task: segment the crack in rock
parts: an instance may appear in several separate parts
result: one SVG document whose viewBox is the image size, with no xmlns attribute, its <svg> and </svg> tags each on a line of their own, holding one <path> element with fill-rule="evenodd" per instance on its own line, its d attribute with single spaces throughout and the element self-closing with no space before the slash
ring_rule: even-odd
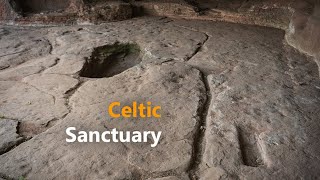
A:
<svg viewBox="0 0 320 180">
<path fill-rule="evenodd" d="M 8 119 L 1 118 L 0 121 L 1 126 L 1 130 L 0 132 L 5 132 L 5 134 L 1 133 L 0 134 L 2 138 L 0 141 L 0 155 L 2 155 L 12 150 L 21 144 L 29 140 L 30 140 L 30 138 L 23 136 L 19 131 L 21 123 L 20 122 L 16 120 Z M 1 174 L 0 176 L 1 178 Z"/>
<path fill-rule="evenodd" d="M 198 46 L 195 50 L 190 57 L 187 58 L 187 61 L 191 60 L 192 58 L 198 54 L 198 52 L 200 52 L 205 43 L 208 41 L 209 37 L 209 35 L 205 33 L 203 33 L 206 37 L 206 39 L 202 42 L 197 44 Z"/>
<path fill-rule="evenodd" d="M 81 79 L 79 76 L 77 85 L 70 89 L 66 92 L 64 97 L 65 99 L 65 105 L 66 105 L 69 112 L 64 115 L 61 119 L 64 119 L 70 112 L 71 114 L 72 108 L 70 105 L 69 99 L 70 101 L 70 99 L 73 95 L 86 81 L 82 78 Z"/>
<path fill-rule="evenodd" d="M 205 39 L 201 42 L 197 44 L 197 47 L 191 55 L 186 57 L 185 60 L 185 61 L 189 61 L 190 60 L 198 54 L 201 50 L 207 41 L 209 40 L 210 36 L 205 32 L 204 32 L 194 29 L 179 25 L 173 24 L 173 26 L 174 26 L 185 29 L 191 31 L 204 34 L 205 35 Z"/>
<path fill-rule="evenodd" d="M 193 152 L 192 159 L 187 172 L 189 173 L 189 178 L 193 180 L 198 179 L 196 172 L 199 168 L 200 163 L 202 162 L 202 158 L 204 149 L 204 142 L 206 126 L 206 121 L 208 113 L 210 106 L 211 99 L 211 95 L 209 83 L 207 77 L 204 73 L 199 70 L 201 72 L 202 76 L 202 80 L 205 86 L 206 92 L 205 91 L 206 97 L 204 101 L 202 106 L 198 109 L 198 113 L 200 116 L 200 121 L 198 125 L 197 132 L 196 131 L 193 147 Z"/>
</svg>

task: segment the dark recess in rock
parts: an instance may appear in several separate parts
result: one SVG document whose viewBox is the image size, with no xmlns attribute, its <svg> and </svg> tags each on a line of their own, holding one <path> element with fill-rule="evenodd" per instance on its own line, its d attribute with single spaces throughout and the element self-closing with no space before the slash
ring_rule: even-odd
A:
<svg viewBox="0 0 320 180">
<path fill-rule="evenodd" d="M 38 13 L 43 12 L 54 11 L 63 10 L 67 8 L 70 2 L 67 0 L 68 1 L 62 0 L 49 0 L 51 1 L 43 0 L 11 0 L 10 3 L 13 9 L 17 11 L 17 12 L 21 14 Z"/>
<path fill-rule="evenodd" d="M 96 78 L 111 77 L 120 73 L 140 63 L 142 61 L 139 57 L 139 51 L 140 53 L 139 47 L 135 44 L 124 44 L 116 43 L 112 45 L 107 45 L 95 48 L 90 58 L 88 58 L 83 68 L 80 73 L 80 77 Z"/>
</svg>

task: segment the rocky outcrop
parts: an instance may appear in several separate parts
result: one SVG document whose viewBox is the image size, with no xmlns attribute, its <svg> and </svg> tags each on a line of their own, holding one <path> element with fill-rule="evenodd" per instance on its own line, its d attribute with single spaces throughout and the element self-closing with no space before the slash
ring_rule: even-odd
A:
<svg viewBox="0 0 320 180">
<path fill-rule="evenodd" d="M 283 42 L 285 32 L 278 29 L 221 22 L 209 23 L 207 21 L 154 18 L 141 18 L 92 26 L 30 27 L 2 26 L 0 43 L 2 54 L 0 76 L 0 120 L 4 133 L 0 133 L 1 148 L 5 149 L 0 157 L 0 177 L 6 179 L 17 179 L 21 177 L 29 179 L 63 179 L 67 178 L 78 179 L 205 179 L 314 179 L 319 176 L 319 115 L 318 110 L 320 105 L 318 68 L 312 57 L 305 56 Z M 75 127 L 79 130 L 96 130 L 101 132 L 115 128 L 125 131 L 140 130 L 164 131 L 159 146 L 152 148 L 149 143 L 67 143 L 65 130 L 69 127 Z M 112 119 L 107 113 L 108 104 L 117 100 L 128 106 L 134 101 L 144 102 L 149 101 L 162 107 L 161 119 L 138 119 L 128 118 Z M 12 53 L 19 53 L 20 60 L 15 62 Z M 129 66 L 119 66 L 130 62 Z M 103 70 L 97 65 L 101 63 Z"/>
<path fill-rule="evenodd" d="M 286 38 L 289 43 L 289 44 L 306 53 L 312 56 L 317 56 L 315 57 L 320 58 L 320 10 L 320 4 L 318 4 L 305 11 L 295 11 L 292 17 L 289 28 L 287 33 Z"/>
<path fill-rule="evenodd" d="M 5 119 L 1 119 L 0 124 L 0 138 L 1 136 L 0 143 L 0 154 L 3 154 L 8 151 L 15 146 L 19 145 L 20 143 L 24 141 L 24 138 L 18 134 L 17 133 L 18 129 L 19 129 L 18 125 L 18 121 L 11 120 Z"/>
<path fill-rule="evenodd" d="M 160 180 L 195 179 L 211 180 L 220 179 L 314 179 L 320 176 L 319 124 L 320 88 L 318 61 L 320 49 L 319 8 L 313 1 L 243 1 L 239 0 L 225 1 L 187 0 L 145 1 L 112 1 L 96 0 L 12 1 L 2 0 L 0 4 L 2 21 L 20 24 L 82 24 L 71 26 L 45 27 L 0 26 L 0 179 L 71 179 L 156 179 Z M 152 148 L 149 143 L 67 143 L 65 130 L 69 127 L 75 127 L 82 130 L 96 130 L 100 132 L 116 128 L 122 131 L 162 131 L 163 135 L 158 146 Z M 140 119 L 126 118 L 114 119 L 107 115 L 107 106 L 115 100 L 127 106 L 134 101 L 144 102 L 149 101 L 162 107 L 162 119 Z M 129 19 L 141 15 L 164 16 Z M 121 20 L 127 21 L 112 22 L 95 25 L 87 24 Z M 291 46 L 310 55 L 302 54 Z"/>
<path fill-rule="evenodd" d="M 226 1 L 179 1 L 173 0 L 164 2 L 160 0 L 156 1 L 139 1 L 135 3 L 136 6 L 141 7 L 143 13 L 151 15 L 157 15 L 170 17 L 175 18 L 196 19 L 200 20 L 219 21 L 224 21 L 247 24 L 251 24 L 274 27 L 286 29 L 290 19 L 291 11 L 291 1 L 274 1 L 270 0 L 258 1 L 240 1 L 242 0 Z"/>
<path fill-rule="evenodd" d="M 2 0 L 0 3 L 0 21 L 7 23 L 26 24 L 94 24 L 104 22 L 123 20 L 138 16 L 146 15 L 161 16 L 176 18 L 193 19 L 215 21 L 225 21 L 237 23 L 248 24 L 272 27 L 288 30 L 287 37 L 289 44 L 313 56 L 319 53 L 319 42 L 319 2 L 316 0 L 303 1 L 299 0 L 285 0 L 277 1 L 273 0 L 253 1 L 235 0 L 231 1 L 209 0 L 161 0 L 151 1 L 147 0 L 137 1 L 118 1 L 100 0 L 96 1 L 84 0 L 70 0 L 66 1 L 56 0 L 52 1 L 34 0 L 29 1 L 11 0 Z"/>
<path fill-rule="evenodd" d="M 286 29 L 288 26 L 292 12 L 297 9 L 301 10 L 301 6 L 312 6 L 316 2 L 283 0 L 281 1 L 268 0 L 260 1 L 252 1 L 236 0 L 230 1 L 208 0 L 162 0 L 150 1 L 146 0 L 140 1 L 113 1 L 103 0 L 97 1 L 81 0 L 77 0 L 59 1 L 61 0 L 49 1 L 38 0 L 26 1 L 12 0 L 10 4 L 8 0 L 2 0 L 4 12 L 8 12 L 13 9 L 19 14 L 26 16 L 23 18 L 16 18 L 15 16 L 5 15 L 1 16 L 0 20 L 11 19 L 17 22 L 32 23 L 39 22 L 46 23 L 75 23 L 78 19 L 87 21 L 93 23 L 104 21 L 112 21 L 128 19 L 133 16 L 146 15 L 156 15 L 177 18 L 200 19 L 204 20 L 227 21 L 248 24 L 254 24 L 274 27 Z"/>
<path fill-rule="evenodd" d="M 132 9 L 130 4 L 122 2 L 116 1 L 93 1 L 71 0 L 66 1 L 58 0 L 53 1 L 35 0 L 28 1 L 12 0 L 2 0 L 0 4 L 1 9 L 2 9 L 1 13 L 0 20 L 6 22 L 13 22 L 17 24 L 59 24 L 92 23 L 121 20 L 128 19 L 132 17 Z"/>
<path fill-rule="evenodd" d="M 5 21 L 7 22 L 12 21 L 18 16 L 17 12 L 18 11 L 13 8 L 17 5 L 13 2 L 14 3 L 10 3 L 10 1 L 5 0 L 1 0 L 0 3 L 0 21 Z"/>
</svg>

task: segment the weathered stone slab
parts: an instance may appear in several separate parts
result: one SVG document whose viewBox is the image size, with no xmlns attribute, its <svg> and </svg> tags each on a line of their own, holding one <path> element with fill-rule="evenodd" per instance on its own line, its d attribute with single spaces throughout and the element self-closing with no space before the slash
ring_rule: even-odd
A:
<svg viewBox="0 0 320 180">
<path fill-rule="evenodd" d="M 46 27 L 41 28 L 25 27 L 4 27 L 0 32 L 0 41 L 3 46 L 0 52 L 13 52 L 22 58 L 17 60 L 12 56 L 1 59 L 0 72 L 0 114 L 4 118 L 22 121 L 19 125 L 20 135 L 33 136 L 33 138 L 0 156 L 0 176 L 8 177 L 34 179 L 45 176 L 49 179 L 184 179 L 193 178 L 206 179 L 314 179 L 319 176 L 319 112 L 319 71 L 314 59 L 299 53 L 283 43 L 284 31 L 269 28 L 217 22 L 174 20 L 166 18 L 140 18 L 132 20 L 105 24 L 97 26 Z M 111 46 L 117 42 L 124 44 L 136 44 L 140 51 L 139 62 L 108 78 L 97 78 L 79 77 L 85 65 L 98 47 Z M 65 130 L 69 127 L 75 127 L 79 130 L 97 130 L 101 132 L 115 128 L 124 131 L 144 130 L 163 131 L 159 145 L 154 148 L 149 143 L 65 143 L 67 137 Z M 132 105 L 133 101 L 144 102 L 151 101 L 153 105 L 162 105 L 161 119 L 111 119 L 107 113 L 108 104 L 117 100 L 123 105 Z M 31 48 L 25 44 L 19 45 L 20 40 L 30 44 Z M 19 51 L 28 48 L 28 53 Z M 11 141 L 10 136 L 3 140 Z"/>
<path fill-rule="evenodd" d="M 288 31 L 286 35 L 286 38 L 289 44 L 306 53 L 312 56 L 316 56 L 319 59 L 320 55 L 320 19 L 319 21 L 320 15 L 320 5 L 318 4 L 318 5 L 313 7 L 311 12 L 300 11 L 296 11 L 293 15 L 291 19 L 290 25 Z"/>
<path fill-rule="evenodd" d="M 1 95 L 0 100 L 0 112 L 3 116 L 8 118 L 17 119 L 21 121 L 29 121 L 41 125 L 46 125 L 49 121 L 60 118 L 69 112 L 63 98 L 57 98 L 53 95 L 43 91 L 35 87 L 29 85 L 25 83 L 16 83 L 8 89 L 0 92 Z"/>
<path fill-rule="evenodd" d="M 0 154 L 2 154 L 9 150 L 16 145 L 23 141 L 23 137 L 21 137 L 18 133 L 17 135 L 17 130 L 18 122 L 16 121 L 6 119 L 2 119 L 0 116 Z"/>
<path fill-rule="evenodd" d="M 13 162 L 0 167 L 0 172 L 6 174 L 12 178 L 28 172 L 28 178 L 46 177 L 51 178 L 73 177 L 120 178 L 128 179 L 147 175 L 141 172 L 162 172 L 174 169 L 178 172 L 186 171 L 191 160 L 193 141 L 199 119 L 197 112 L 206 98 L 200 72 L 187 65 L 179 63 L 172 63 L 160 65 L 135 67 L 111 78 L 91 80 L 82 85 L 69 101 L 73 111 L 65 119 L 45 132 L 0 157 L 0 162 Z M 67 127 L 76 127 L 83 130 L 96 130 L 101 131 L 115 128 L 128 131 L 136 130 L 141 131 L 162 131 L 163 135 L 157 147 L 151 149 L 150 144 L 140 143 L 113 143 L 107 144 L 103 142 L 97 143 L 65 143 L 66 136 L 65 131 Z M 107 105 L 115 101 L 119 101 L 125 105 L 133 101 L 143 102 L 150 101 L 156 105 L 161 105 L 161 119 L 109 119 L 107 115 Z M 52 109 L 46 112 L 53 112 Z"/>
<path fill-rule="evenodd" d="M 39 75 L 41 74 L 36 74 L 27 77 L 23 79 L 23 83 L 24 82 L 40 90 L 49 94 L 50 94 L 56 98 L 63 98 L 63 97 L 67 92 L 78 84 L 78 80 L 71 77 L 65 75 L 53 74 L 45 74 Z"/>
<path fill-rule="evenodd" d="M 283 32 L 272 29 L 261 29 L 257 27 L 252 27 L 237 25 L 229 28 L 224 23 L 212 25 L 197 26 L 208 34 L 209 38 L 201 50 L 188 63 L 197 67 L 209 75 L 207 79 L 211 98 L 206 118 L 206 128 L 203 145 L 204 151 L 198 173 L 202 179 L 211 179 L 213 174 L 217 175 L 217 179 L 221 178 L 230 179 L 257 179 L 268 178 L 272 179 L 279 178 L 283 179 L 288 178 L 292 179 L 301 177 L 314 178 L 319 174 L 316 164 L 320 162 L 312 157 L 320 156 L 317 148 L 319 144 L 312 134 L 319 129 L 319 116 L 314 108 L 320 107 L 319 90 L 318 68 L 315 61 L 282 44 L 277 37 L 282 36 Z M 232 38 L 235 31 L 239 38 Z M 303 168 L 300 163 L 304 164 Z"/>
</svg>

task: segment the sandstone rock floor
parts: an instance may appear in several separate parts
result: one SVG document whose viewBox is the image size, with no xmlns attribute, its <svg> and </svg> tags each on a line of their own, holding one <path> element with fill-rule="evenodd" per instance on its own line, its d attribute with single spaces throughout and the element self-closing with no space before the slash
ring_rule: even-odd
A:
<svg viewBox="0 0 320 180">
<path fill-rule="evenodd" d="M 156 179 L 161 180 L 194 179 L 315 179 L 320 176 L 320 112 L 320 84 L 318 67 L 313 58 L 300 53 L 286 44 L 284 38 L 285 32 L 277 29 L 228 23 L 185 20 L 174 20 L 166 18 L 139 18 L 125 21 L 88 26 L 36 27 L 1 26 L 0 34 L 0 179 Z M 72 126 L 86 130 L 103 130 L 115 128 L 122 130 L 151 130 L 164 132 L 159 145 L 151 149 L 150 144 L 136 143 L 65 143 L 65 129 Z M 107 107 L 114 100 L 129 105 L 133 101 L 144 102 L 149 101 L 162 106 L 161 119 L 133 119 L 113 120 L 108 118 Z"/>
</svg>

